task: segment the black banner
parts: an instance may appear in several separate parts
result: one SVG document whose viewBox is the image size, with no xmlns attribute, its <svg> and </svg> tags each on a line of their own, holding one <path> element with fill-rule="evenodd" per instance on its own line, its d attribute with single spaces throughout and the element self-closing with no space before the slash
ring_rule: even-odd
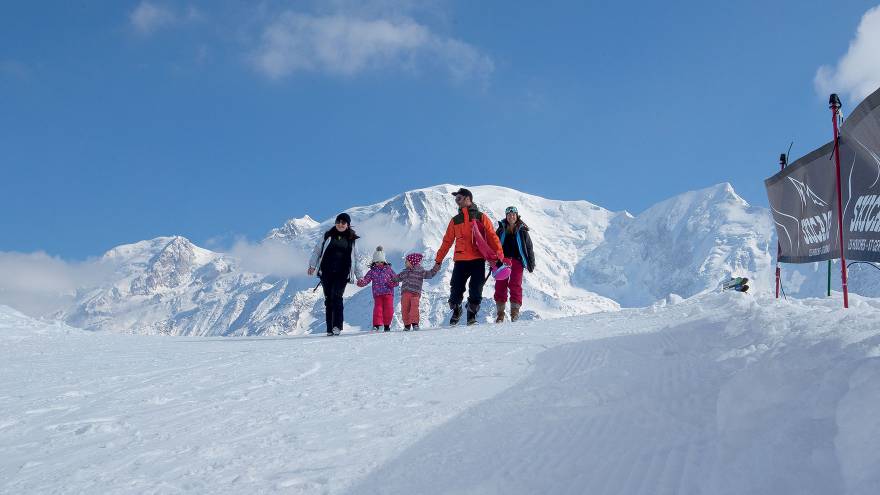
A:
<svg viewBox="0 0 880 495">
<path fill-rule="evenodd" d="M 836 168 L 832 153 L 834 144 L 830 142 L 797 160 L 765 182 L 782 252 L 779 261 L 791 263 L 804 263 L 840 258 L 837 207 Z M 880 261 L 880 88 L 859 104 L 842 126 L 840 133 L 841 187 L 844 216 L 843 220 L 845 253 L 848 260 Z"/>
</svg>

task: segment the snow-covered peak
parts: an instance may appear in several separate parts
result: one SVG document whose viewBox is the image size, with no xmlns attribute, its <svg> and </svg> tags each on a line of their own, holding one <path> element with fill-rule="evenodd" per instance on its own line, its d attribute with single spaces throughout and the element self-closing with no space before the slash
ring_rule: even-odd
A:
<svg viewBox="0 0 880 495">
<path fill-rule="evenodd" d="M 703 219 L 708 223 L 718 224 L 726 220 L 731 216 L 744 209 L 750 207 L 748 203 L 737 194 L 729 183 L 722 183 L 707 188 L 683 193 L 653 205 L 637 217 L 638 223 L 647 223 L 664 224 L 670 227 L 678 225 L 684 220 L 692 222 L 697 218 Z"/>
<path fill-rule="evenodd" d="M 728 182 L 703 189 L 683 193 L 654 205 L 635 217 L 622 216 L 608 228 L 602 245 L 579 268 L 575 276 L 578 283 L 596 292 L 616 300 L 625 306 L 645 306 L 672 293 L 688 297 L 717 286 L 718 282 L 730 276 L 747 276 L 754 279 L 753 289 L 767 290 L 767 276 L 770 272 L 772 228 L 766 209 L 752 207 L 736 193 Z"/>
<path fill-rule="evenodd" d="M 216 258 L 219 254 L 197 246 L 188 239 L 182 236 L 163 236 L 156 238 L 118 246 L 109 250 L 102 256 L 102 260 L 110 262 L 131 264 L 132 263 L 150 264 L 158 257 L 182 259 L 187 259 L 198 265 L 207 263 Z"/>
<path fill-rule="evenodd" d="M 290 241 L 316 228 L 320 223 L 311 218 L 308 214 L 302 217 L 289 219 L 282 227 L 273 229 L 269 233 L 266 237 L 268 239 L 284 241 Z"/>
</svg>

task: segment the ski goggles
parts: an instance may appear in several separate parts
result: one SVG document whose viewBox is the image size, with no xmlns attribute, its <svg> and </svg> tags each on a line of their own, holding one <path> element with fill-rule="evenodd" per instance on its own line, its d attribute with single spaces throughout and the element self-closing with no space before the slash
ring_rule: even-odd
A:
<svg viewBox="0 0 880 495">
<path fill-rule="evenodd" d="M 508 214 L 513 213 L 518 215 L 518 211 L 516 207 L 514 206 L 510 206 L 505 209 L 505 215 Z"/>
</svg>

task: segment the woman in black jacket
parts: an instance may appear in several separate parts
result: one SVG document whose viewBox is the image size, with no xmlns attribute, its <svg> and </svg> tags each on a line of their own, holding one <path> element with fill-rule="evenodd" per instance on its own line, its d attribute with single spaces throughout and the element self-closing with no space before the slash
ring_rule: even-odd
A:
<svg viewBox="0 0 880 495">
<path fill-rule="evenodd" d="M 522 280 L 524 269 L 531 273 L 535 267 L 535 259 L 528 226 L 523 222 L 515 206 L 511 206 L 505 209 L 505 219 L 499 222 L 499 226 L 496 232 L 502 244 L 505 260 L 511 267 L 511 275 L 505 280 L 496 280 L 494 299 L 496 301 L 497 311 L 496 323 L 504 322 L 505 310 L 509 290 L 511 304 L 510 313 L 511 322 L 518 320 L 522 303 Z"/>
<path fill-rule="evenodd" d="M 308 274 L 313 275 L 316 271 L 324 291 L 326 316 L 326 330 L 328 336 L 340 334 L 343 328 L 343 296 L 346 285 L 361 279 L 363 275 L 357 263 L 358 255 L 356 241 L 359 237 L 350 226 L 351 218 L 347 213 L 342 213 L 337 216 L 334 227 L 330 228 L 323 236 L 314 249 L 309 262 Z"/>
</svg>

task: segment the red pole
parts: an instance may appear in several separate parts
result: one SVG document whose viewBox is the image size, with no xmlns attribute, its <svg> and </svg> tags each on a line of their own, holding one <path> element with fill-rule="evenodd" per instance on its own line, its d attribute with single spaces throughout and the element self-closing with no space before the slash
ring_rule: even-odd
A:
<svg viewBox="0 0 880 495">
<path fill-rule="evenodd" d="M 843 215 L 842 204 L 841 181 L 841 172 L 839 152 L 839 132 L 838 121 L 841 104 L 837 93 L 830 96 L 829 104 L 832 114 L 834 134 L 834 152 L 836 168 L 837 204 L 838 210 L 838 224 L 839 242 L 841 253 L 841 272 L 844 303 L 844 308 L 848 308 L 848 293 L 845 248 L 843 236 Z"/>
<path fill-rule="evenodd" d="M 777 260 L 775 272 L 776 292 L 776 299 L 780 298 L 779 297 L 780 291 L 780 275 L 781 277 L 779 258 L 782 254 L 781 247 L 781 243 L 778 241 Z M 781 170 L 783 170 L 786 165 L 787 160 L 787 156 L 784 154 L 780 154 L 780 162 Z"/>
</svg>

